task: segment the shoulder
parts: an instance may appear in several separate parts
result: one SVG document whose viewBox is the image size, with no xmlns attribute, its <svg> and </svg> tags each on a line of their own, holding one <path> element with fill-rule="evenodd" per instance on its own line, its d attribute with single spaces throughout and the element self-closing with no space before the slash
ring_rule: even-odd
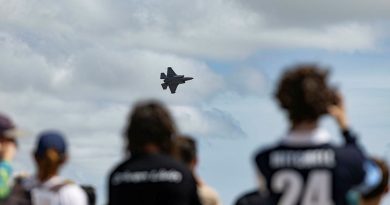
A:
<svg viewBox="0 0 390 205">
<path fill-rule="evenodd" d="M 334 147 L 334 148 L 339 159 L 342 160 L 348 161 L 355 160 L 363 160 L 365 159 L 365 155 L 361 148 L 359 146 L 353 145 L 350 145 L 346 146 L 342 146 Z"/>
<path fill-rule="evenodd" d="M 156 155 L 154 156 L 153 157 L 153 164 L 151 169 L 154 170 L 164 170 L 168 173 L 176 174 L 181 176 L 185 183 L 190 181 L 195 184 L 195 180 L 189 168 L 182 163 L 172 157 L 168 155 Z"/>
<path fill-rule="evenodd" d="M 64 187 L 60 189 L 58 193 L 61 201 L 65 203 L 62 204 L 82 205 L 86 205 L 87 203 L 87 196 L 85 192 L 79 185 L 72 183 L 70 184 L 64 186 Z"/>
<path fill-rule="evenodd" d="M 205 185 L 200 185 L 202 186 L 198 186 L 198 192 L 199 196 L 201 199 L 204 205 L 219 205 L 221 204 L 219 198 L 218 194 L 212 187 Z"/>
<path fill-rule="evenodd" d="M 166 164 L 162 166 L 164 167 L 168 170 L 175 172 L 176 171 L 182 175 L 182 179 L 183 179 L 185 183 L 189 183 L 194 185 L 192 186 L 196 186 L 196 181 L 194 176 L 190 169 L 184 164 L 168 156 L 164 156 L 165 159 L 166 157 Z"/>
<path fill-rule="evenodd" d="M 5 174 L 9 175 L 12 171 L 12 167 L 9 162 L 5 161 L 0 161 L 0 170 L 1 174 Z"/>
<path fill-rule="evenodd" d="M 256 152 L 254 156 L 254 160 L 257 165 L 257 166 L 261 165 L 267 161 L 271 152 L 272 152 L 279 149 L 280 148 L 280 144 L 274 144 L 261 148 Z"/>
<path fill-rule="evenodd" d="M 115 166 L 113 167 L 115 168 L 111 169 L 110 176 L 110 178 L 116 173 L 126 169 L 126 167 L 130 165 L 131 163 L 131 159 L 129 158 L 130 159 L 126 159 L 119 163 Z"/>
<path fill-rule="evenodd" d="M 21 186 L 26 190 L 30 190 L 37 186 L 38 185 L 38 181 L 36 177 L 34 176 L 21 176 L 18 181 L 19 181 Z"/>
<path fill-rule="evenodd" d="M 266 204 L 266 198 L 263 197 L 259 191 L 260 190 L 252 190 L 254 191 L 247 192 L 242 195 L 236 200 L 235 205 L 240 205 L 255 204 L 259 205 Z"/>
<path fill-rule="evenodd" d="M 261 149 L 256 153 L 254 157 L 254 163 L 256 168 L 257 166 L 257 172 L 259 175 L 260 176 L 267 176 L 270 174 L 269 157 L 272 151 L 276 150 L 277 146 L 273 145 Z"/>
<path fill-rule="evenodd" d="M 84 192 L 80 186 L 74 183 L 69 183 L 59 190 L 60 195 L 61 194 L 68 195 L 83 195 L 83 197 L 85 193 Z"/>
<path fill-rule="evenodd" d="M 161 164 L 159 165 L 164 166 L 165 166 L 187 171 L 188 170 L 186 166 L 182 163 L 178 161 L 172 157 L 167 155 L 159 155 L 158 154 L 157 159 Z"/>
</svg>

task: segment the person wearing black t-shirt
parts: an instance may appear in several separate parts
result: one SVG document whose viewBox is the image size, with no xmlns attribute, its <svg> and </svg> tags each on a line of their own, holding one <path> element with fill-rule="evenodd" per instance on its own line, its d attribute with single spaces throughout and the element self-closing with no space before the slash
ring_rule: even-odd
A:
<svg viewBox="0 0 390 205">
<path fill-rule="evenodd" d="M 366 174 L 365 165 L 367 159 L 357 144 L 355 137 L 349 129 L 342 98 L 327 82 L 328 72 L 316 65 L 302 64 L 293 67 L 286 71 L 279 82 L 276 93 L 276 98 L 283 109 L 288 113 L 290 128 L 286 135 L 275 145 L 262 150 L 256 155 L 255 160 L 260 178 L 266 186 L 259 188 L 267 194 L 269 204 L 292 205 L 341 205 L 346 204 L 346 195 L 349 190 L 364 182 Z M 330 134 L 325 130 L 318 127 L 319 119 L 325 115 L 330 115 L 336 120 L 340 128 L 344 141 L 343 146 L 335 146 L 329 143 Z"/>
<path fill-rule="evenodd" d="M 200 205 L 196 184 L 195 180 L 190 170 L 170 156 L 172 149 L 172 137 L 175 133 L 175 128 L 173 120 L 165 107 L 157 102 L 149 101 L 140 103 L 136 105 L 128 120 L 128 124 L 125 131 L 125 138 L 127 142 L 127 152 L 131 156 L 114 169 L 109 178 L 109 205 L 126 205 L 130 204 L 139 205 Z"/>
</svg>

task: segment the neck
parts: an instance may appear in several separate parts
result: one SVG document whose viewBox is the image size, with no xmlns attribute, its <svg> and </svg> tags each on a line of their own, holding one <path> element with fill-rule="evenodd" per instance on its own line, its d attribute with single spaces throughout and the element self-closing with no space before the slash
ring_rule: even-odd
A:
<svg viewBox="0 0 390 205">
<path fill-rule="evenodd" d="M 52 172 L 42 169 L 39 169 L 38 172 L 38 178 L 40 182 L 44 182 L 55 176 L 57 176 L 57 170 L 53 170 Z"/>
<path fill-rule="evenodd" d="M 153 144 L 148 144 L 144 146 L 144 152 L 148 154 L 156 154 L 161 152 L 159 151 L 161 151 L 159 147 Z"/>
<path fill-rule="evenodd" d="M 318 122 L 316 121 L 302 121 L 304 122 L 293 123 L 291 129 L 293 131 L 310 131 L 316 129 L 318 125 Z"/>
</svg>

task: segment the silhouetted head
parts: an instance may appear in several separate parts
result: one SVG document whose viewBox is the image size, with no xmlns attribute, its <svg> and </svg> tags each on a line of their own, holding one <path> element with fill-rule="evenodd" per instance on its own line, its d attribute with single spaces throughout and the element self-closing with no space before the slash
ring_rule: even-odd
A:
<svg viewBox="0 0 390 205">
<path fill-rule="evenodd" d="M 19 132 L 16 127 L 12 120 L 6 115 L 0 113 L 0 144 L 5 143 L 15 143 L 13 144 L 17 145 L 17 138 L 19 134 Z"/>
<path fill-rule="evenodd" d="M 188 136 L 182 135 L 178 135 L 180 136 L 175 137 L 174 141 L 175 155 L 178 159 L 188 166 L 193 171 L 197 163 L 197 148 L 196 141 L 192 138 Z"/>
<path fill-rule="evenodd" d="M 60 132 L 54 131 L 46 131 L 41 133 L 38 137 L 37 144 L 33 154 L 37 165 L 38 171 L 38 176 L 41 181 L 45 181 L 58 174 L 60 166 L 64 164 L 67 158 L 67 144 L 64 136 Z"/>
<path fill-rule="evenodd" d="M 129 117 L 128 120 L 124 135 L 127 140 L 128 144 L 127 148 L 132 155 L 137 154 L 147 153 L 149 151 L 145 148 L 152 145 L 160 151 L 164 153 L 171 153 L 172 143 L 172 136 L 176 133 L 176 129 L 172 118 L 166 107 L 159 102 L 155 101 L 143 101 L 136 104 Z"/>
<path fill-rule="evenodd" d="M 328 81 L 328 70 L 322 68 L 314 64 L 301 64 L 290 67 L 282 76 L 277 86 L 275 96 L 281 107 L 287 111 L 289 118 L 293 124 L 304 122 L 316 121 L 323 115 L 328 113 L 328 107 L 331 105 L 336 103 L 336 94 L 335 89 L 329 86 Z"/>
</svg>

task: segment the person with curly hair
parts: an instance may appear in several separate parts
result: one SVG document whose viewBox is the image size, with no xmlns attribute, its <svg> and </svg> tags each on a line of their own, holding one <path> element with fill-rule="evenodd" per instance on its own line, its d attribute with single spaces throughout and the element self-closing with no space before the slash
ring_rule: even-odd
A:
<svg viewBox="0 0 390 205">
<path fill-rule="evenodd" d="M 255 161 L 260 179 L 265 186 L 261 187 L 262 195 L 266 196 L 269 204 L 293 205 L 297 204 L 308 205 L 346 205 L 346 194 L 352 188 L 363 183 L 368 175 L 365 168 L 366 157 L 357 144 L 355 135 L 350 131 L 342 96 L 328 83 L 329 72 L 316 64 L 298 64 L 288 69 L 282 76 L 277 85 L 275 97 L 280 106 L 287 114 L 289 121 L 289 129 L 283 138 L 275 145 L 261 150 L 255 157 Z M 344 140 L 344 145 L 336 146 L 331 143 L 329 133 L 319 126 L 319 120 L 324 116 L 331 116 L 336 120 Z"/>
</svg>

